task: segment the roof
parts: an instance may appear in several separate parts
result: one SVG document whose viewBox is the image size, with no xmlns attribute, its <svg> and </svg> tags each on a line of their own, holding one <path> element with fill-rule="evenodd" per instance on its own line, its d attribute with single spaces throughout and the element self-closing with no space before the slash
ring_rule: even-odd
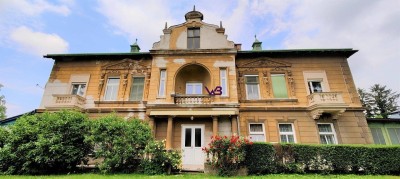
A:
<svg viewBox="0 0 400 179">
<path fill-rule="evenodd" d="M 367 118 L 367 122 L 400 122 L 400 118 Z"/>
<path fill-rule="evenodd" d="M 245 51 L 237 51 L 237 57 L 254 57 L 267 56 L 271 57 L 292 56 L 342 56 L 349 57 L 358 51 L 351 48 L 346 48 L 344 49 L 296 49 L 274 50 L 263 50 L 255 51 L 251 50 Z M 78 57 L 82 58 L 87 57 L 87 58 L 100 57 L 120 57 L 124 58 L 135 57 L 151 57 L 151 52 L 141 52 L 133 53 L 129 52 L 127 53 L 87 53 L 65 54 L 48 54 L 43 57 L 47 58 L 58 59 L 72 57 L 70 58 Z"/>
<path fill-rule="evenodd" d="M 251 50 L 247 51 L 238 51 L 237 57 L 250 57 L 269 56 L 273 57 L 290 56 L 344 56 L 348 58 L 349 57 L 358 51 L 351 48 L 346 48 L 342 49 L 295 49 L 275 50 L 263 50 L 255 51 Z"/>
<path fill-rule="evenodd" d="M 67 54 L 49 54 L 42 56 L 45 58 L 49 58 L 56 59 L 72 57 L 89 57 L 87 58 L 94 57 L 127 57 L 125 58 L 132 57 L 151 57 L 150 54 L 150 52 L 136 52 L 134 53 L 129 52 L 125 53 L 85 53 Z"/>
<path fill-rule="evenodd" d="M 32 115 L 36 113 L 38 111 L 34 110 L 32 111 L 18 115 L 11 117 L 1 120 L 0 121 L 0 126 L 3 125 L 7 125 L 5 124 L 10 123 L 16 121 L 16 120 L 24 115 Z"/>
</svg>

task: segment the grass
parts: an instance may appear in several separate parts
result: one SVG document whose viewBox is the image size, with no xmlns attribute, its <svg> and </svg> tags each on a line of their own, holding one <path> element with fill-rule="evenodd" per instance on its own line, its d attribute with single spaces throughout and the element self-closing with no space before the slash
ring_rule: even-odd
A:
<svg viewBox="0 0 400 179">
<path fill-rule="evenodd" d="M 183 178 L 198 179 L 206 179 L 223 178 L 227 177 L 221 177 L 202 174 L 188 174 L 166 175 L 158 175 L 152 176 L 140 174 L 111 174 L 107 175 L 97 174 L 72 174 L 70 175 L 58 175 L 36 176 L 14 176 L 16 175 L 10 176 L 11 175 L 3 176 L 0 175 L 0 178 L 11 179 L 114 179 L 135 178 L 158 179 L 164 178 L 171 179 L 179 179 Z M 400 178 L 400 176 L 376 175 L 329 175 L 307 174 L 303 175 L 295 174 L 272 174 L 270 175 L 256 176 L 234 177 L 235 178 L 262 179 L 260 178 L 273 179 L 307 179 L 312 178 L 317 179 L 321 178 L 326 179 L 355 179 L 359 178 L 368 179 L 389 179 Z"/>
</svg>

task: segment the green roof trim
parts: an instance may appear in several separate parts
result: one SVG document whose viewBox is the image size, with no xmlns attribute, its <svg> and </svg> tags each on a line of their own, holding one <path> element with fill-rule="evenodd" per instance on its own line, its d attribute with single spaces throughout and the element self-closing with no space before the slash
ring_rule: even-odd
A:
<svg viewBox="0 0 400 179">
<path fill-rule="evenodd" d="M 104 56 L 141 56 L 150 55 L 150 52 L 129 52 L 127 53 L 86 53 L 68 54 L 49 54 L 42 56 L 45 58 L 49 58 L 66 57 L 87 57 Z"/>
<path fill-rule="evenodd" d="M 349 57 L 358 51 L 351 48 L 345 48 L 341 49 L 296 49 L 274 50 L 256 50 L 258 51 L 251 50 L 241 51 L 237 51 L 237 57 L 252 56 L 259 56 L 264 55 L 273 56 L 277 56 L 300 55 L 329 55 L 329 54 Z M 105 56 L 111 57 L 126 56 L 124 57 L 141 56 L 146 56 L 151 57 L 151 52 L 128 52 L 126 53 L 87 53 L 65 54 L 49 54 L 42 56 L 45 58 L 54 58 L 52 59 L 67 57 L 96 57 L 100 56 L 107 57 Z"/>
<path fill-rule="evenodd" d="M 264 55 L 277 56 L 298 55 L 309 55 L 313 56 L 326 55 L 332 54 L 330 55 L 336 55 L 349 57 L 358 51 L 351 48 L 344 48 L 342 49 L 295 49 L 275 50 L 261 50 L 253 51 L 255 50 L 242 51 L 238 51 L 237 57 L 238 56 L 259 56 Z"/>
</svg>

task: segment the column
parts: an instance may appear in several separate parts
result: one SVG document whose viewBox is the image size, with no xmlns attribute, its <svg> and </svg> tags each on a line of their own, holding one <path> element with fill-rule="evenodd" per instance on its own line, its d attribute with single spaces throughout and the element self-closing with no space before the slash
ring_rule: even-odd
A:
<svg viewBox="0 0 400 179">
<path fill-rule="evenodd" d="M 213 120 L 213 136 L 219 135 L 218 134 L 218 116 L 212 116 Z"/>
<path fill-rule="evenodd" d="M 232 135 L 238 135 L 237 120 L 238 116 L 232 116 L 231 120 L 231 124 L 232 126 L 231 127 L 232 131 Z"/>
<path fill-rule="evenodd" d="M 152 134 L 155 139 L 156 135 L 155 137 L 155 131 L 154 118 L 153 117 L 149 117 L 149 124 L 151 131 Z"/>
<path fill-rule="evenodd" d="M 167 150 L 172 149 L 173 143 L 172 145 L 173 141 L 173 117 L 171 116 L 168 117 L 167 131 L 166 144 L 166 148 Z"/>
</svg>

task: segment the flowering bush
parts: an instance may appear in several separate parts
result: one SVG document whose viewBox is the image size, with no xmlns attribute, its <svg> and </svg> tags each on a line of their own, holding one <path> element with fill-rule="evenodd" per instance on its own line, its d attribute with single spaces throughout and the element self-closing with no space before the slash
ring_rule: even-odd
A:
<svg viewBox="0 0 400 179">
<path fill-rule="evenodd" d="M 145 148 L 143 158 L 140 165 L 144 173 L 147 174 L 153 175 L 158 174 L 163 174 L 167 173 L 168 174 L 173 170 L 179 170 L 181 167 L 181 156 L 180 152 L 172 150 L 169 150 L 169 151 L 165 149 L 165 140 L 161 141 L 152 141 L 148 143 L 148 144 Z"/>
<path fill-rule="evenodd" d="M 238 169 L 242 164 L 245 159 L 245 146 L 253 144 L 247 138 L 236 136 L 238 135 L 232 135 L 231 137 L 223 136 L 224 137 L 218 136 L 213 136 L 211 141 L 208 147 L 204 147 L 202 150 L 206 153 L 207 159 L 207 164 L 211 165 L 215 169 L 217 169 L 218 175 L 223 176 L 231 176 L 237 173 Z"/>
</svg>

